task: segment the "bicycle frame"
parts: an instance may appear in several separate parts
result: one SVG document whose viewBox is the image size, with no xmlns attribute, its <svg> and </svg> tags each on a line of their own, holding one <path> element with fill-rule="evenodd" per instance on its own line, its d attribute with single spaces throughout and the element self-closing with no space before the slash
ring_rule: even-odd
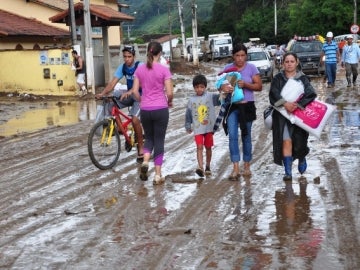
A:
<svg viewBox="0 0 360 270">
<path fill-rule="evenodd" d="M 129 125 L 132 124 L 132 118 L 128 116 L 128 115 L 121 111 L 116 102 L 114 101 L 115 106 L 112 107 L 111 114 L 114 119 L 115 119 L 119 132 L 125 137 L 126 141 L 132 145 L 133 145 L 133 143 L 128 133 L 127 133 Z M 121 119 L 123 118 L 124 120 Z"/>
<path fill-rule="evenodd" d="M 107 105 L 111 99 L 114 103 L 111 108 L 111 115 L 96 123 L 91 129 L 88 138 L 88 150 L 90 158 L 94 165 L 100 169 L 105 170 L 115 166 L 119 158 L 121 151 L 121 141 L 120 136 L 122 135 L 125 139 L 125 151 L 130 152 L 133 146 L 136 145 L 135 132 L 132 123 L 132 118 L 121 110 L 121 106 L 117 102 L 116 97 L 110 96 L 112 97 L 102 97 L 104 110 L 109 110 Z M 105 115 L 108 114 L 104 111 Z"/>
</svg>

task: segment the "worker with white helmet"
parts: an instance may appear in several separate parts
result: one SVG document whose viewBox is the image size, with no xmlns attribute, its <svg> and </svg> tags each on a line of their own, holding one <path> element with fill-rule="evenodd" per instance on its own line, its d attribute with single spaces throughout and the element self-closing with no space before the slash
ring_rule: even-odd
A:
<svg viewBox="0 0 360 270">
<path fill-rule="evenodd" d="M 321 64 L 325 62 L 325 67 L 326 75 L 328 84 L 328 88 L 331 88 L 335 86 L 336 75 L 337 65 L 340 59 L 340 55 L 339 50 L 337 43 L 333 40 L 333 33 L 329 31 L 326 35 L 326 41 L 323 45 L 321 59 L 320 58 Z M 325 61 L 324 60 L 324 55 L 325 57 Z"/>
</svg>

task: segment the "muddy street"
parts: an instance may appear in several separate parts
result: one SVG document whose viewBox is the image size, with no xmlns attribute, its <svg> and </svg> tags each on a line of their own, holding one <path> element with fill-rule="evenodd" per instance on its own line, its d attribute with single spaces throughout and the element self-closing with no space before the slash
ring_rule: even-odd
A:
<svg viewBox="0 0 360 270">
<path fill-rule="evenodd" d="M 96 107 L 91 97 L 86 101 L 91 111 L 86 117 L 75 116 L 76 122 L 64 125 L 60 122 L 38 130 L 0 138 L 1 159 L 0 164 L 0 269 L 230 269 L 360 269 L 360 181 L 359 165 L 360 161 L 360 123 L 359 88 L 346 88 L 343 70 L 339 70 L 335 89 L 327 89 L 321 78 L 312 77 L 312 82 L 317 91 L 319 99 L 337 104 L 337 109 L 319 139 L 310 136 L 309 144 L 311 149 L 308 159 L 308 169 L 302 179 L 293 166 L 294 178 L 289 184 L 282 181 L 283 169 L 272 162 L 272 135 L 264 126 L 262 113 L 268 104 L 269 83 L 264 83 L 263 91 L 256 94 L 258 119 L 253 123 L 253 159 L 251 167 L 253 175 L 236 181 L 227 181 L 232 168 L 229 157 L 228 140 L 222 129 L 215 134 L 212 164 L 212 175 L 201 180 L 195 175 L 196 154 L 193 136 L 186 133 L 184 127 L 185 107 L 188 96 L 192 94 L 191 75 L 175 74 L 175 97 L 165 144 L 166 154 L 163 168 L 166 178 L 164 185 L 154 186 L 152 181 L 141 181 L 138 176 L 139 168 L 135 161 L 136 151 L 123 151 L 116 166 L 109 170 L 100 170 L 91 163 L 87 149 L 87 137 L 94 120 Z M 17 110 L 11 115 L 8 109 L 18 106 L 31 110 L 40 105 L 34 101 L 29 109 L 26 104 L 4 100 L 1 105 L 2 124 L 17 116 Z M 215 72 L 207 74 L 210 90 L 214 90 Z M 154 174 L 153 167 L 150 163 L 150 180 Z"/>
</svg>

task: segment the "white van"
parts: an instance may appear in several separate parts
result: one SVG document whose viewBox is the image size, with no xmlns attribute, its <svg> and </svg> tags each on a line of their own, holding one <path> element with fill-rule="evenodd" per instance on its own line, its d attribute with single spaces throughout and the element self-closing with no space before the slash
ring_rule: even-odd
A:
<svg viewBox="0 0 360 270">
<path fill-rule="evenodd" d="M 349 35 L 351 35 L 349 34 L 345 34 L 343 35 L 339 35 L 334 37 L 334 41 L 337 43 L 338 43 L 343 40 L 346 40 L 346 37 Z M 351 34 L 352 35 L 353 35 L 354 38 L 354 42 L 358 42 L 359 40 L 359 36 L 358 34 Z"/>
</svg>

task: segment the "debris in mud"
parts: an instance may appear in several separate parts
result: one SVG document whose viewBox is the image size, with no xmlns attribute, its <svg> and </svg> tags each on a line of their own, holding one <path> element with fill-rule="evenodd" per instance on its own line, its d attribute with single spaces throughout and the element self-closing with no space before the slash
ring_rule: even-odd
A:
<svg viewBox="0 0 360 270">
<path fill-rule="evenodd" d="M 192 234 L 192 229 L 190 228 L 172 228 L 174 229 L 169 229 L 161 231 L 160 234 L 162 236 L 176 235 L 187 234 L 189 235 Z"/>
<path fill-rule="evenodd" d="M 320 184 L 320 177 L 318 176 L 313 179 L 315 185 L 316 184 Z"/>
<path fill-rule="evenodd" d="M 118 200 L 117 198 L 113 196 L 113 197 L 110 198 L 105 200 L 105 204 L 106 208 L 108 208 L 115 204 Z"/>
<path fill-rule="evenodd" d="M 64 210 L 64 212 L 67 216 L 68 215 L 75 215 L 89 212 L 92 210 L 89 208 L 86 209 L 79 211 L 66 210 L 68 209 Z"/>
</svg>

